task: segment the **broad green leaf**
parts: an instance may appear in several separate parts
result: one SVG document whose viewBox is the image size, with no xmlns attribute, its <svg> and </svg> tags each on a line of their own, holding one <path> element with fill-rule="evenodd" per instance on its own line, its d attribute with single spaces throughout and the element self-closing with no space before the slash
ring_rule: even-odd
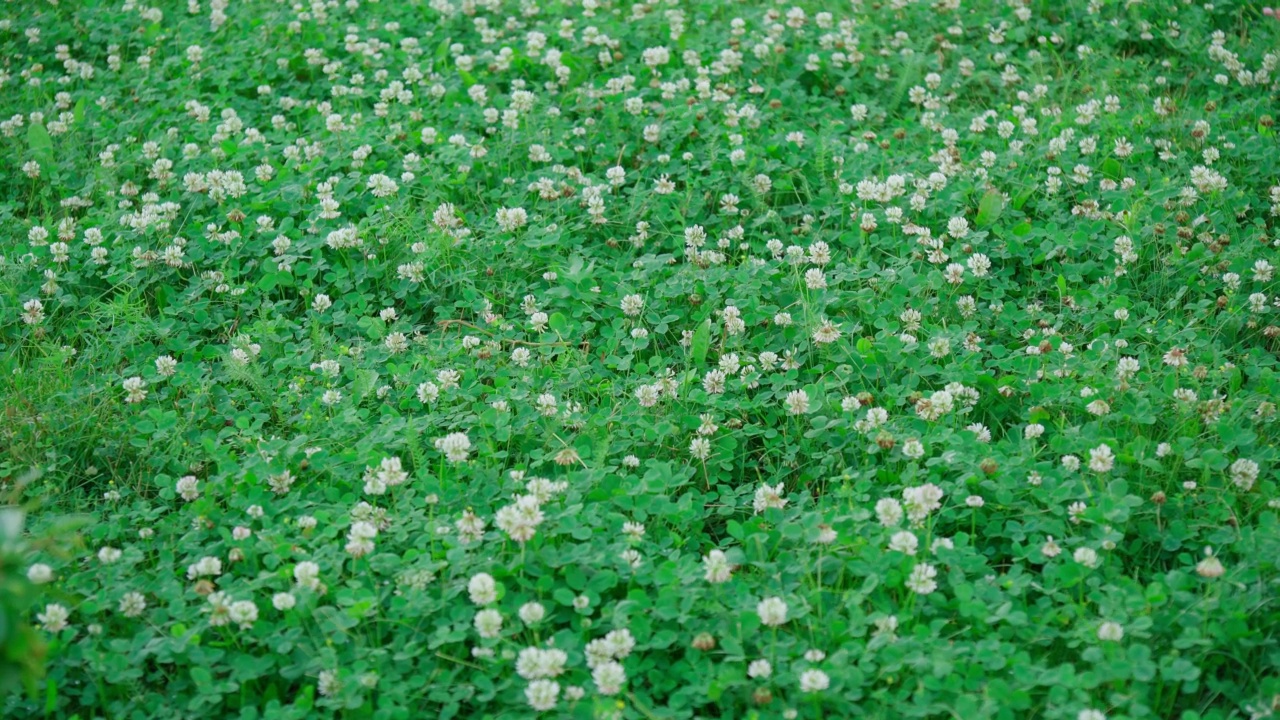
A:
<svg viewBox="0 0 1280 720">
<path fill-rule="evenodd" d="M 190 667 L 190 675 L 197 686 L 203 691 L 213 690 L 210 686 L 213 684 L 213 677 L 209 670 L 203 667 L 197 666 Z"/>
<path fill-rule="evenodd" d="M 1003 212 L 1004 206 L 1004 198 L 1000 193 L 994 190 L 988 190 L 980 200 L 976 221 L 977 226 L 983 228 L 988 227 L 995 223 Z"/>
<path fill-rule="evenodd" d="M 41 123 L 29 123 L 27 135 L 29 148 L 32 154 L 42 167 L 48 168 L 53 165 L 54 160 L 53 145 L 52 139 L 45 127 Z"/>
<path fill-rule="evenodd" d="M 692 363 L 695 365 L 700 365 L 704 363 L 709 349 L 711 334 L 711 321 L 709 317 L 698 327 L 693 336 L 690 347 Z"/>
</svg>

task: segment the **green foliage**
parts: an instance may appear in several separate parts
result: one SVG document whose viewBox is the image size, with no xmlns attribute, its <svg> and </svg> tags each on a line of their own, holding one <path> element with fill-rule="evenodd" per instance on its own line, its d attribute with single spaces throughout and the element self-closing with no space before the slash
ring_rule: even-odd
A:
<svg viewBox="0 0 1280 720">
<path fill-rule="evenodd" d="M 0 454 L 0 605 L 0 716 L 66 718 L 790 718 L 1265 718 L 1280 706 L 1277 352 L 1280 348 L 1280 157 L 1273 117 L 1280 90 L 1275 21 L 1245 3 L 763 3 L 477 0 L 148 4 L 68 1 L 8 4 L 0 15 Z"/>
<path fill-rule="evenodd" d="M 44 641 L 30 621 L 33 607 L 38 597 L 37 587 L 28 576 L 27 559 L 32 550 L 24 535 L 26 512 L 22 507 L 9 503 L 16 491 L 32 479 L 30 475 L 20 479 L 18 487 L 7 493 L 0 505 L 0 692 L 7 694 L 23 692 L 34 693 L 43 671 L 46 648 Z"/>
</svg>

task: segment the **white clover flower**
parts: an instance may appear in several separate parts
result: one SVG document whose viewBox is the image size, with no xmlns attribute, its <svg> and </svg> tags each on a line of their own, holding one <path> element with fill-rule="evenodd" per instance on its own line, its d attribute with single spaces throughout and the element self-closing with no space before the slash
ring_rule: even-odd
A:
<svg viewBox="0 0 1280 720">
<path fill-rule="evenodd" d="M 222 563 L 219 558 L 212 556 L 206 556 L 187 567 L 187 577 L 192 580 L 203 577 L 215 577 L 222 574 Z"/>
<path fill-rule="evenodd" d="M 815 669 L 810 669 L 802 672 L 799 681 L 801 691 L 808 693 L 819 692 L 828 689 L 830 682 L 829 676 L 821 670 Z"/>
<path fill-rule="evenodd" d="M 45 584 L 51 582 L 54 578 L 54 573 L 51 567 L 42 563 L 35 563 L 28 568 L 27 574 L 28 580 L 34 584 Z"/>
<path fill-rule="evenodd" d="M 148 392 L 145 388 L 146 383 L 144 379 L 139 376 L 134 376 L 123 381 L 122 386 L 126 393 L 126 397 L 125 401 L 128 403 L 140 403 L 146 399 Z"/>
<path fill-rule="evenodd" d="M 533 680 L 526 688 L 525 693 L 526 699 L 532 709 L 539 711 L 548 711 L 556 707 L 561 688 L 557 682 L 545 679 Z"/>
<path fill-rule="evenodd" d="M 1075 562 L 1089 569 L 1095 569 L 1100 563 L 1100 558 L 1097 552 L 1091 548 L 1085 547 L 1080 547 L 1073 554 L 1073 558 Z"/>
<path fill-rule="evenodd" d="M 1042 554 L 1047 558 L 1051 559 L 1058 556 L 1062 552 L 1061 548 L 1051 535 L 1041 547 Z"/>
<path fill-rule="evenodd" d="M 757 490 L 753 502 L 754 513 L 758 514 L 770 508 L 783 509 L 789 501 L 783 497 L 784 494 L 783 483 L 779 483 L 773 486 L 766 484 L 761 485 Z"/>
<path fill-rule="evenodd" d="M 770 597 L 762 600 L 757 604 L 757 613 L 762 623 L 767 626 L 774 627 L 779 626 L 785 623 L 787 619 L 788 605 L 779 597 Z"/>
<path fill-rule="evenodd" d="M 918 563 L 912 570 L 906 582 L 906 587 L 917 594 L 926 595 L 930 594 L 937 589 L 937 583 L 935 579 L 937 575 L 937 570 L 933 565 L 926 563 Z"/>
<path fill-rule="evenodd" d="M 504 231 L 509 232 L 513 232 L 527 225 L 528 221 L 528 213 L 522 208 L 510 208 L 502 207 L 497 210 L 496 220 L 500 228 Z"/>
<path fill-rule="evenodd" d="M 1255 462 L 1248 459 L 1237 459 L 1229 468 L 1230 481 L 1239 489 L 1244 492 L 1248 492 L 1252 488 L 1258 477 L 1260 472 L 1260 466 Z"/>
<path fill-rule="evenodd" d="M 251 601 L 245 600 L 232 602 L 228 608 L 228 617 L 229 621 L 237 625 L 243 630 L 249 629 L 258 618 L 258 610 L 256 604 Z"/>
<path fill-rule="evenodd" d="M 1220 577 L 1225 573 L 1225 569 L 1221 562 L 1213 553 L 1211 547 L 1205 547 L 1205 556 L 1196 566 L 1196 573 L 1207 579 L 1212 579 Z"/>
<path fill-rule="evenodd" d="M 496 584 L 492 576 L 486 573 L 478 573 L 470 578 L 468 582 L 468 591 L 471 601 L 478 605 L 486 605 L 496 602 L 497 597 Z"/>
<path fill-rule="evenodd" d="M 135 618 L 140 616 L 145 610 L 147 606 L 145 596 L 137 592 L 127 592 L 121 599 L 118 606 L 118 612 L 128 618 Z"/>
<path fill-rule="evenodd" d="M 622 310 L 625 315 L 629 317 L 635 317 L 639 315 L 643 309 L 644 303 L 642 296 L 635 294 L 624 296 L 620 304 Z"/>
<path fill-rule="evenodd" d="M 159 356 L 154 362 L 157 374 L 163 377 L 172 377 L 176 372 L 178 361 L 168 355 Z"/>
<path fill-rule="evenodd" d="M 42 323 L 45 318 L 43 303 L 38 299 L 34 298 L 26 301 L 23 305 L 23 311 L 21 315 L 22 320 L 25 324 L 32 325 L 38 325 Z"/>
<path fill-rule="evenodd" d="M 1109 446 L 1105 444 L 1101 444 L 1090 451 L 1089 469 L 1095 472 L 1102 473 L 1109 472 L 1114 466 L 1115 458 Z"/>
<path fill-rule="evenodd" d="M 545 617 L 546 611 L 543 605 L 537 602 L 528 602 L 521 606 L 518 612 L 518 616 L 525 625 L 535 625 L 541 622 Z"/>
<path fill-rule="evenodd" d="M 884 498 L 876 502 L 875 510 L 878 520 L 883 527 L 893 527 L 898 525 L 904 517 L 904 512 L 902 506 L 896 499 L 890 498 Z"/>
<path fill-rule="evenodd" d="M 796 390 L 788 393 L 785 399 L 785 404 L 788 414 L 793 415 L 802 415 L 808 413 L 810 409 L 810 399 L 807 393 L 803 390 Z"/>
<path fill-rule="evenodd" d="M 397 193 L 399 189 L 398 184 L 388 176 L 383 174 L 375 174 L 370 176 L 367 182 L 367 187 L 374 196 L 380 198 L 388 197 Z"/>
<path fill-rule="evenodd" d="M 70 611 L 65 607 L 59 604 L 54 603 L 46 605 L 43 611 L 37 614 L 37 619 L 45 631 L 51 633 L 56 633 L 60 632 L 68 626 L 68 622 L 70 615 Z"/>
<path fill-rule="evenodd" d="M 378 534 L 377 527 L 372 523 L 361 520 L 353 522 L 348 532 L 348 542 L 344 549 L 355 558 L 363 557 L 374 550 L 374 539 Z"/>
<path fill-rule="evenodd" d="M 724 552 L 718 549 L 713 549 L 703 558 L 704 578 L 708 583 L 723 583 L 731 579 L 732 568 Z"/>
<path fill-rule="evenodd" d="M 319 588 L 320 584 L 319 578 L 320 568 L 317 563 L 310 561 L 302 561 L 295 566 L 293 572 L 293 577 L 298 586 L 306 589 L 315 590 Z"/>
<path fill-rule="evenodd" d="M 626 680 L 626 674 L 622 665 L 615 661 L 609 661 L 596 665 L 592 672 L 592 679 L 601 695 L 609 696 L 618 694 Z"/>
<path fill-rule="evenodd" d="M 336 671 L 324 670 L 319 673 L 317 687 L 318 693 L 322 696 L 329 697 L 337 694 L 342 688 L 341 682 Z"/>
<path fill-rule="evenodd" d="M 711 446 L 709 440 L 703 437 L 697 437 L 691 440 L 689 449 L 690 455 L 696 459 L 705 461 L 711 455 Z"/>
<path fill-rule="evenodd" d="M 478 611 L 474 618 L 473 623 L 479 635 L 483 638 L 489 639 L 496 638 L 500 636 L 503 624 L 503 619 L 501 613 L 494 609 L 489 608 Z"/>
<path fill-rule="evenodd" d="M 892 551 L 899 552 L 909 555 L 915 555 L 919 544 L 919 540 L 915 534 L 909 531 L 903 530 L 895 533 L 891 536 L 888 548 Z"/>
<path fill-rule="evenodd" d="M 450 463 L 462 463 L 468 460 L 471 447 L 471 441 L 465 433 L 455 432 L 435 440 L 434 447 L 443 454 Z"/>
<path fill-rule="evenodd" d="M 1107 621 L 1100 624 L 1097 630 L 1097 639 L 1107 642 L 1117 642 L 1124 638 L 1124 629 L 1120 624 L 1112 621 Z"/>
</svg>

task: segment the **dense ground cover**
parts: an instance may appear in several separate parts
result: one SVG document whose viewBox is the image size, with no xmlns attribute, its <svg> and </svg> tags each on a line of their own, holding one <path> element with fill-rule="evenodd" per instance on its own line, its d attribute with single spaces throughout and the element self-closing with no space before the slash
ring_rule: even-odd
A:
<svg viewBox="0 0 1280 720">
<path fill-rule="evenodd" d="M 1280 24 L 1250 3 L 863 1 L 781 3 L 461 0 L 336 2 L 65 0 L 0 8 L 0 496 L 27 512 L 4 511 L 0 575 L 1 713 L 6 717 L 151 718 L 590 718 L 1263 718 L 1280 705 L 1277 353 L 1280 348 L 1280 151 L 1273 116 L 1280 105 Z"/>
</svg>

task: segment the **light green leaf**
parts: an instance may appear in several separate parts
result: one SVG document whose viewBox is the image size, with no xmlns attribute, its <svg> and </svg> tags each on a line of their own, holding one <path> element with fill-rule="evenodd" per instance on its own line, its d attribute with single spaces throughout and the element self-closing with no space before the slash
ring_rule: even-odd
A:
<svg viewBox="0 0 1280 720">
<path fill-rule="evenodd" d="M 705 360 L 709 349 L 711 333 L 711 322 L 709 318 L 701 324 L 695 332 L 690 345 L 692 361 L 694 365 L 701 365 Z"/>
<path fill-rule="evenodd" d="M 32 154 L 42 166 L 47 167 L 53 165 L 54 160 L 52 139 L 43 125 L 31 122 L 28 126 L 28 143 Z"/>
<path fill-rule="evenodd" d="M 980 201 L 976 221 L 977 227 L 988 227 L 995 223 L 1003 212 L 1004 206 L 1004 198 L 1000 193 L 994 190 L 988 190 Z"/>
</svg>

